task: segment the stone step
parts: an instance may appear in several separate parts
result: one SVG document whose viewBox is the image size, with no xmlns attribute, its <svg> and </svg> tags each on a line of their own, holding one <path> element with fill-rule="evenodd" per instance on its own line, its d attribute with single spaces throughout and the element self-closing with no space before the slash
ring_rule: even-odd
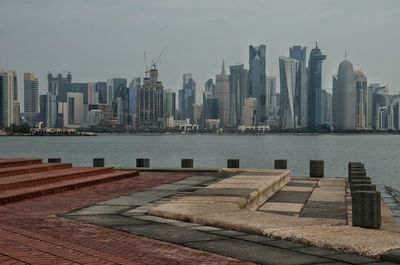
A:
<svg viewBox="0 0 400 265">
<path fill-rule="evenodd" d="M 41 164 L 35 164 L 19 166 L 11 167 L 4 168 L 0 169 L 0 177 L 4 177 L 11 176 L 20 175 L 24 174 L 41 172 L 59 169 L 64 169 L 73 167 L 72 166 L 72 164 L 68 163 L 45 163 Z"/>
<path fill-rule="evenodd" d="M 113 172 L 113 167 L 107 167 L 103 168 L 99 167 L 100 168 L 70 168 L 47 171 L 35 173 L 31 173 L 20 175 L 11 176 L 5 177 L 0 178 L 0 191 L 22 188 L 31 186 L 35 186 L 50 183 L 66 180 L 79 178 L 83 177 L 96 175 Z"/>
<path fill-rule="evenodd" d="M 0 195 L 0 204 L 10 203 L 30 198 L 52 194 L 66 191 L 81 188 L 86 186 L 95 185 L 137 176 L 140 174 L 135 171 L 112 171 L 114 172 L 91 176 L 83 177 L 75 179 L 67 180 L 60 181 L 55 183 L 50 183 L 37 186 L 27 187 L 18 189 L 2 191 Z"/>
<path fill-rule="evenodd" d="M 37 164 L 41 164 L 43 160 L 39 159 L 27 159 L 19 158 L 15 158 L 13 159 L 0 159 L 0 169 L 3 168 L 13 167 L 20 166 Z"/>
</svg>

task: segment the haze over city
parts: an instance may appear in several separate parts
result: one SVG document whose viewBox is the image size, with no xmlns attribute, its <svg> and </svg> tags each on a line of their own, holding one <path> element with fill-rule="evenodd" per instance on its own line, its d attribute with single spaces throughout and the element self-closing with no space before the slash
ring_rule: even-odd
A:
<svg viewBox="0 0 400 265">
<path fill-rule="evenodd" d="M 336 73 L 340 62 L 344 59 L 345 49 L 356 70 L 362 68 L 370 82 L 387 84 L 392 94 L 399 91 L 400 78 L 397 63 L 400 59 L 398 51 L 399 36 L 397 32 L 400 25 L 400 2 L 395 0 L 374 1 L 358 0 L 321 1 L 315 0 L 293 1 L 178 1 L 41 1 L 2 1 L 0 11 L 0 32 L 1 38 L 0 67 L 15 70 L 19 73 L 19 84 L 23 84 L 23 72 L 33 72 L 39 77 L 39 92 L 47 92 L 46 72 L 72 71 L 74 82 L 99 81 L 114 77 L 132 78 L 138 76 L 143 77 L 145 70 L 143 52 L 147 51 L 148 61 L 158 56 L 163 47 L 168 46 L 158 67 L 165 89 L 182 89 L 182 73 L 191 72 L 197 83 L 197 98 L 201 98 L 205 81 L 221 71 L 221 63 L 224 58 L 227 66 L 242 63 L 248 68 L 248 46 L 266 44 L 266 67 L 267 75 L 279 76 L 278 58 L 283 55 L 288 56 L 289 47 L 295 45 L 307 46 L 307 56 L 316 41 L 327 58 L 323 66 L 323 88 L 330 90 L 332 86 L 331 76 Z M 23 86 L 19 85 L 19 98 L 23 101 Z"/>
</svg>

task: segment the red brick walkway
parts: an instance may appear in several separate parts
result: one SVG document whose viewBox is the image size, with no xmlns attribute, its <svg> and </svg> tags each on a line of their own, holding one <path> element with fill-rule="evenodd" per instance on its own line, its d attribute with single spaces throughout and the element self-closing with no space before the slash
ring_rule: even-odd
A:
<svg viewBox="0 0 400 265">
<path fill-rule="evenodd" d="M 59 217 L 57 215 L 94 204 L 101 201 L 132 193 L 139 190 L 181 179 L 187 176 L 183 173 L 174 174 L 162 173 L 144 173 L 139 177 L 131 178 L 52 195 L 45 196 L 0 206 L 0 264 L 142 264 L 246 264 L 241 261 L 173 244 L 97 226 L 82 223 Z"/>
</svg>

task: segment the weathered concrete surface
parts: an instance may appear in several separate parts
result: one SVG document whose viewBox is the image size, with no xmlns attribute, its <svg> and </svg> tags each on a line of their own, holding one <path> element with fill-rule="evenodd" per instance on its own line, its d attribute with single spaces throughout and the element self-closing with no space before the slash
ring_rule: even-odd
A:
<svg viewBox="0 0 400 265">
<path fill-rule="evenodd" d="M 246 172 L 242 169 L 236 169 L 229 172 L 240 172 L 239 174 L 177 199 L 150 209 L 149 214 L 210 226 L 275 237 L 335 250 L 375 257 L 381 256 L 388 251 L 392 249 L 400 248 L 400 229 L 389 209 L 383 206 L 382 210 L 384 223 L 381 230 L 364 229 L 348 226 L 348 216 L 346 196 L 346 182 L 344 178 L 336 178 L 328 177 L 320 179 L 308 178 L 294 178 L 275 195 L 267 196 L 268 201 L 255 211 L 254 210 L 259 203 L 250 203 L 254 201 L 260 202 L 257 193 L 266 189 L 265 182 L 274 187 L 274 176 L 271 170 L 265 174 L 271 176 L 262 178 L 260 171 Z M 266 178 L 271 180 L 264 182 Z"/>
</svg>

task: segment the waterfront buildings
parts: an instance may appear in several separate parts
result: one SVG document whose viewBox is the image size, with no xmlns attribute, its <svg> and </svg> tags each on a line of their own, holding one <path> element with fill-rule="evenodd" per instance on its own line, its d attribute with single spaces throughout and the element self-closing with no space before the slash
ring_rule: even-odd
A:
<svg viewBox="0 0 400 265">
<path fill-rule="evenodd" d="M 266 120 L 266 45 L 255 46 L 251 45 L 249 47 L 249 95 L 257 100 L 256 117 L 256 124 L 264 124 Z"/>
<path fill-rule="evenodd" d="M 222 67 L 221 74 L 217 74 L 216 77 L 215 98 L 219 99 L 218 100 L 218 104 L 219 112 L 218 116 L 221 122 L 220 126 L 225 127 L 230 125 L 229 121 L 230 115 L 230 106 L 229 75 L 226 74 L 225 69 L 224 60 L 222 63 Z"/>
<path fill-rule="evenodd" d="M 368 126 L 368 87 L 367 78 L 365 74 L 360 70 L 356 70 L 358 71 L 354 71 L 355 80 L 356 92 L 356 128 L 361 129 L 366 129 Z"/>
<path fill-rule="evenodd" d="M 38 117 L 39 109 L 38 102 L 39 104 L 38 91 L 38 80 L 36 76 L 34 74 L 30 73 L 24 73 L 24 116 L 29 125 L 33 126 L 36 122 Z"/>
<path fill-rule="evenodd" d="M 298 103 L 296 100 L 296 90 L 297 92 L 300 85 L 298 75 L 300 74 L 299 61 L 291 58 L 285 57 L 280 57 L 279 60 L 280 86 L 280 129 L 284 130 L 289 129 L 294 129 L 298 128 L 298 120 L 299 116 L 298 113 L 299 109 L 297 105 Z"/>
<path fill-rule="evenodd" d="M 307 114 L 308 121 L 308 125 L 309 129 L 315 130 L 319 130 L 323 122 L 322 119 L 322 98 L 321 100 L 322 92 L 322 62 L 326 59 L 326 55 L 322 54 L 321 50 L 319 49 L 317 43 L 315 49 L 312 49 L 309 57 L 308 68 L 308 100 L 307 98 L 308 106 L 308 116 Z"/>
<path fill-rule="evenodd" d="M 163 128 L 164 120 L 164 94 L 162 82 L 158 80 L 158 71 L 153 64 L 153 68 L 149 71 L 150 77 L 145 77 L 142 84 L 138 87 L 137 92 L 136 112 L 137 118 L 136 124 L 138 128 Z"/>
<path fill-rule="evenodd" d="M 296 87 L 295 96 L 297 118 L 298 127 L 307 127 L 308 121 L 308 81 L 307 77 L 306 54 L 306 47 L 298 46 L 294 46 L 289 49 L 289 57 L 298 61 L 299 63 L 299 68 L 297 78 L 298 86 Z"/>
<path fill-rule="evenodd" d="M 193 75 L 190 73 L 184 73 L 183 76 L 183 86 L 181 90 L 180 89 L 178 93 L 179 99 L 179 105 L 180 115 L 179 119 L 183 120 L 188 119 L 190 119 L 193 123 L 193 106 L 196 102 L 196 83 L 193 78 Z"/>
<path fill-rule="evenodd" d="M 246 97 L 244 100 L 244 102 L 242 114 L 243 115 L 242 120 L 242 125 L 247 126 L 254 126 L 256 122 L 255 118 L 257 105 L 257 100 L 256 98 Z"/>
<path fill-rule="evenodd" d="M 166 119 L 171 118 L 171 116 L 174 120 L 176 116 L 176 93 L 170 89 L 164 91 L 164 107 L 165 108 L 164 113 Z"/>
<path fill-rule="evenodd" d="M 15 71 L 0 70 L 0 127 L 9 127 L 11 124 L 16 123 L 15 118 L 14 111 L 15 103 L 17 99 L 17 80 Z"/>
<path fill-rule="evenodd" d="M 230 90 L 229 92 L 230 96 L 230 107 L 229 105 L 230 113 L 229 124 L 232 126 L 237 127 L 242 124 L 242 112 L 244 104 L 244 100 L 247 95 L 248 97 L 248 79 L 249 73 L 247 69 L 244 69 L 244 64 L 230 66 L 229 86 Z"/>
<path fill-rule="evenodd" d="M 335 130 L 350 130 L 355 129 L 356 125 L 356 87 L 354 75 L 353 66 L 351 62 L 347 60 L 343 60 L 339 65 L 337 77 L 336 84 L 334 84 L 336 91 L 336 99 Z"/>
<path fill-rule="evenodd" d="M 138 88 L 141 84 L 141 78 L 139 77 L 135 77 L 137 78 L 133 78 L 129 84 L 127 98 L 128 96 L 128 122 L 127 120 L 128 125 L 132 127 L 136 127 L 136 110 L 137 94 L 137 90 Z"/>
<path fill-rule="evenodd" d="M 274 76 L 268 76 L 266 80 L 266 116 L 268 120 L 269 121 L 275 118 L 276 106 L 274 98 L 276 93 L 276 77 Z"/>
</svg>

